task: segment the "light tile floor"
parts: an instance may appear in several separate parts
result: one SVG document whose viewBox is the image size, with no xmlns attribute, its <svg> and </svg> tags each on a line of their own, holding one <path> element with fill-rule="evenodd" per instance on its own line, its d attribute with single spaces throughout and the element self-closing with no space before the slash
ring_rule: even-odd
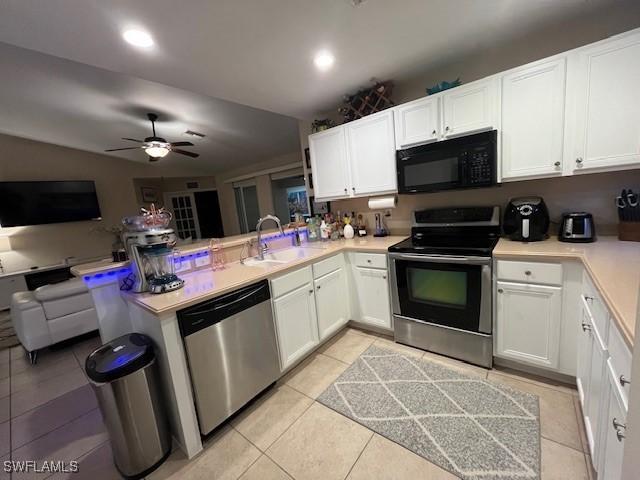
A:
<svg viewBox="0 0 640 480">
<path fill-rule="evenodd" d="M 590 462 L 575 388 L 505 370 L 487 370 L 395 343 L 389 338 L 349 328 L 342 332 L 280 380 L 276 385 L 229 422 L 207 441 L 201 454 L 189 462 L 181 451 L 174 452 L 163 466 L 149 477 L 153 480 L 202 479 L 283 480 L 324 479 L 328 480 L 391 479 L 450 479 L 454 476 L 402 447 L 316 402 L 315 398 L 328 386 L 367 348 L 373 344 L 427 359 L 535 394 L 540 397 L 542 442 L 542 479 L 590 479 Z M 94 396 L 83 370 L 85 356 L 100 343 L 94 338 L 60 350 L 43 352 L 36 367 L 29 366 L 21 346 L 0 352 L 0 461 L 15 459 L 44 459 L 79 460 L 80 473 L 53 475 L 50 479 L 105 480 L 119 478 L 112 464 L 110 446 Z M 47 476 L 7 475 L 0 470 L 0 480 L 42 478 Z"/>
</svg>

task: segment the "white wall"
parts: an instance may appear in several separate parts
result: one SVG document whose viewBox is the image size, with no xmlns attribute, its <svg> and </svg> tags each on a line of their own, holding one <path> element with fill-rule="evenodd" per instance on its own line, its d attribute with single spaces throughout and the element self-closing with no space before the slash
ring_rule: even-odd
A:
<svg viewBox="0 0 640 480">
<path fill-rule="evenodd" d="M 12 252 L 0 252 L 0 257 L 6 272 L 57 263 L 66 257 L 84 258 L 110 255 L 113 238 L 108 234 L 97 232 L 95 228 L 119 225 L 122 217 L 138 213 L 138 203 L 132 178 L 153 177 L 183 177 L 197 173 L 183 169 L 167 168 L 160 162 L 151 164 L 126 160 L 113 157 L 0 134 L 0 181 L 79 180 L 95 180 L 103 220 L 95 222 L 90 221 L 0 229 L 0 236 L 9 235 Z"/>
</svg>

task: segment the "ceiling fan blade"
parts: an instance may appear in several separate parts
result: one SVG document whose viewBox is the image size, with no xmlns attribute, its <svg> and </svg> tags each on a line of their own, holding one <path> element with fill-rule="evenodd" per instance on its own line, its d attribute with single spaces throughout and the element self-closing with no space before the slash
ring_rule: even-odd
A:
<svg viewBox="0 0 640 480">
<path fill-rule="evenodd" d="M 171 151 L 180 154 L 185 155 L 190 157 L 195 158 L 199 157 L 199 154 L 179 149 L 173 149 L 172 147 Z"/>
<path fill-rule="evenodd" d="M 188 141 L 182 141 L 180 142 L 173 142 L 169 144 L 173 147 L 188 146 L 194 146 L 194 144 Z"/>
<path fill-rule="evenodd" d="M 125 148 L 108 149 L 104 151 L 106 152 L 119 151 L 128 150 L 132 150 L 139 149 L 142 147 L 127 147 Z"/>
<path fill-rule="evenodd" d="M 126 140 L 135 142 L 140 143 L 145 143 L 141 140 L 131 138 L 123 137 L 121 138 L 124 140 Z"/>
</svg>

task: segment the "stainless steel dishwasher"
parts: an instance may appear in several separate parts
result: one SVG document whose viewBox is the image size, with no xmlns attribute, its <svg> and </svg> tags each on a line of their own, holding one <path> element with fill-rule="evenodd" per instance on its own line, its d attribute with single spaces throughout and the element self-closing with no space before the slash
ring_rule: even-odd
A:
<svg viewBox="0 0 640 480">
<path fill-rule="evenodd" d="M 178 312 L 179 324 L 187 355 L 201 434 L 206 434 L 210 432 L 264 389 L 277 380 L 280 374 L 279 359 L 268 282 L 265 280 Z"/>
</svg>

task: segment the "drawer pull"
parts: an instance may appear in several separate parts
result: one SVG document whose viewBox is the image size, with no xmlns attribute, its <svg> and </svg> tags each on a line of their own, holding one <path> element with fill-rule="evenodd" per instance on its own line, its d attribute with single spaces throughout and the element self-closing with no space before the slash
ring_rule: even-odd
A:
<svg viewBox="0 0 640 480">
<path fill-rule="evenodd" d="M 582 322 L 582 329 L 584 332 L 591 331 L 592 328 L 591 327 L 589 324 Z"/>
<path fill-rule="evenodd" d="M 525 275 L 529 276 L 533 273 L 529 270 L 527 270 L 523 273 L 525 273 Z"/>
<path fill-rule="evenodd" d="M 501 294 L 505 291 L 501 288 L 499 288 L 498 291 L 498 293 L 502 293 Z"/>
<path fill-rule="evenodd" d="M 616 432 L 616 434 L 618 441 L 622 442 L 622 441 L 625 437 L 625 436 L 622 431 L 622 430 L 626 430 L 626 425 L 619 422 L 618 422 L 616 418 L 614 416 L 612 423 L 613 427 Z"/>
<path fill-rule="evenodd" d="M 630 384 L 632 382 L 624 377 L 624 375 L 620 375 L 619 380 L 620 385 L 624 387 L 626 384 Z"/>
<path fill-rule="evenodd" d="M 371 263 L 373 261 L 371 259 L 367 259 L 367 263 Z"/>
<path fill-rule="evenodd" d="M 595 297 L 587 296 L 585 295 L 584 297 L 586 301 L 590 302 L 591 303 L 593 302 L 594 298 Z"/>
<path fill-rule="evenodd" d="M 384 274 L 382 278 L 386 280 L 387 278 L 386 274 L 385 276 Z"/>
<path fill-rule="evenodd" d="M 313 294 L 314 292 L 313 288 L 312 290 L 311 288 L 308 292 L 309 294 Z"/>
</svg>

